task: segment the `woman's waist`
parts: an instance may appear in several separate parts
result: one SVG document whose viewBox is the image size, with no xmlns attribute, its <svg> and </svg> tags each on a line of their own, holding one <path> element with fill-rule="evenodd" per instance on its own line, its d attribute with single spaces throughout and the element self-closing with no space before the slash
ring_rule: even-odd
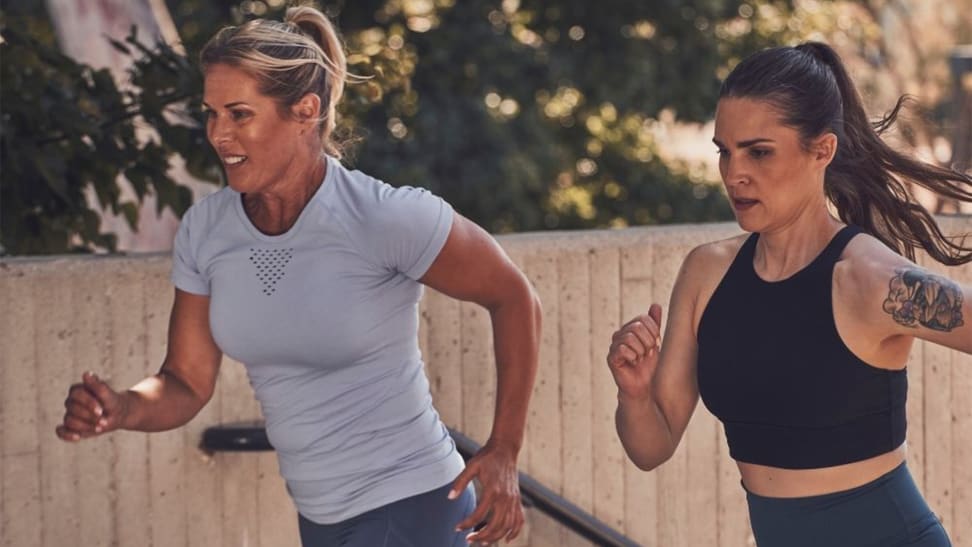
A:
<svg viewBox="0 0 972 547">
<path fill-rule="evenodd" d="M 767 498 L 802 498 L 836 493 L 860 487 L 878 479 L 894 470 L 905 461 L 906 453 L 905 443 L 892 450 L 863 460 L 829 467 L 804 469 L 789 469 L 736 461 L 741 474 L 743 486 L 750 495 Z"/>
<path fill-rule="evenodd" d="M 322 437 L 298 450 L 278 448 L 277 452 L 281 473 L 287 480 L 326 480 L 359 482 L 361 477 L 371 478 L 406 469 L 420 469 L 440 463 L 456 453 L 456 448 L 445 426 L 434 416 L 425 417 L 419 422 L 397 430 L 389 430 L 383 433 L 362 431 L 341 439 L 332 436 Z"/>
<path fill-rule="evenodd" d="M 383 449 L 384 445 L 406 444 L 410 443 L 429 444 L 440 441 L 447 433 L 427 393 L 423 396 L 401 392 L 389 397 L 371 397 L 352 405 L 320 404 L 304 408 L 295 413 L 293 408 L 284 409 L 263 407 L 269 441 L 281 456 L 302 458 L 313 454 L 313 459 L 346 457 Z"/>
<path fill-rule="evenodd" d="M 364 432 L 379 432 L 402 427 L 434 412 L 427 382 L 420 360 L 407 360 L 391 365 L 384 363 L 363 363 L 334 372 L 297 367 L 248 367 L 247 371 L 263 413 L 271 440 L 304 439 L 297 446 L 308 443 L 325 436 L 341 439 Z M 278 451 L 297 447 L 274 444 Z"/>
</svg>

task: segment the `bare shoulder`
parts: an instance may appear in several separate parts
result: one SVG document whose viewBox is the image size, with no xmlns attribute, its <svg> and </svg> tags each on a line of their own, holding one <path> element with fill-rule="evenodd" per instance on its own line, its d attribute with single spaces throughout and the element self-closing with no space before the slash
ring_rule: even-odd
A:
<svg viewBox="0 0 972 547">
<path fill-rule="evenodd" d="M 886 278 L 886 273 L 891 272 L 898 268 L 907 267 L 918 267 L 913 262 L 893 251 L 877 238 L 869 234 L 858 234 L 845 247 L 834 269 L 835 276 L 840 275 L 847 281 L 863 284 L 867 286 L 881 278 Z M 864 288 L 860 286 L 855 288 Z"/>
<path fill-rule="evenodd" d="M 895 272 L 903 268 L 919 268 L 916 264 L 897 254 L 875 237 L 865 233 L 856 236 L 848 244 L 834 268 L 834 287 L 844 302 L 865 299 L 869 301 L 887 294 L 889 283 Z"/>
<path fill-rule="evenodd" d="M 692 324 L 696 329 L 703 312 L 709 300 L 719 285 L 749 234 L 740 235 L 699 245 L 690 251 L 683 262 L 679 275 L 678 285 L 680 290 L 691 303 L 692 307 Z"/>
<path fill-rule="evenodd" d="M 683 262 L 681 274 L 682 277 L 690 278 L 696 282 L 704 285 L 713 283 L 717 285 L 728 269 L 749 234 L 744 234 L 734 237 L 706 243 L 693 248 L 688 254 Z"/>
<path fill-rule="evenodd" d="M 888 283 L 895 270 L 905 267 L 917 267 L 915 264 L 894 252 L 879 240 L 870 234 L 863 233 L 854 237 L 847 245 L 834 267 L 834 281 L 835 301 L 848 303 L 858 310 L 857 305 L 868 302 L 887 294 Z"/>
</svg>

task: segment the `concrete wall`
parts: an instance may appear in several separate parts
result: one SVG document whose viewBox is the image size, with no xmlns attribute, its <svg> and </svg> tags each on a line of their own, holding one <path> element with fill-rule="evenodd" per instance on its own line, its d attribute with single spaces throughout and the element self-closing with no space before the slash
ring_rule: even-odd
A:
<svg viewBox="0 0 972 547">
<path fill-rule="evenodd" d="M 202 431 L 210 425 L 260 417 L 241 364 L 225 361 L 214 400 L 185 429 L 159 434 L 119 433 L 74 445 L 60 442 L 52 432 L 62 416 L 66 389 L 85 370 L 95 370 L 121 388 L 156 370 L 164 353 L 166 324 L 173 291 L 168 281 L 169 260 L 164 255 L 114 258 L 80 257 L 0 260 L 0 545 L 14 547 L 69 545 L 277 547 L 298 544 L 294 511 L 279 479 L 273 453 L 204 454 L 198 447 Z M 666 304 L 681 258 L 695 244 L 739 233 L 735 225 L 721 224 L 594 232 L 527 234 L 503 237 L 500 242 L 534 282 L 543 300 L 545 316 L 540 375 L 536 386 L 521 463 L 525 471 L 646 546 L 752 545 L 743 493 L 718 423 L 700 406 L 675 457 L 654 473 L 642 473 L 626 461 L 612 425 L 617 391 L 603 362 L 610 336 L 619 324 L 657 301 Z M 909 460 L 917 482 L 959 546 L 972 547 L 972 385 L 972 357 L 919 342 L 909 365 Z M 445 421 L 481 442 L 488 435 L 495 387 L 488 316 L 482 309 L 428 291 L 421 307 L 421 340 L 436 404 Z M 586 545 L 545 518 L 534 518 L 519 545 Z M 946 271 L 954 278 L 972 284 L 972 264 Z M 972 232 L 972 220 L 945 222 L 954 231 Z"/>
</svg>

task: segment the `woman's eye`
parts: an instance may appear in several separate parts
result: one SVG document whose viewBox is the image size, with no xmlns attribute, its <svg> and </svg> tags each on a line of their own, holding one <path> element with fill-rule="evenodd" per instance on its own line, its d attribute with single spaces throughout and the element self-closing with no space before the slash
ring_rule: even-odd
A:
<svg viewBox="0 0 972 547">
<path fill-rule="evenodd" d="M 729 154 L 728 150 L 721 148 L 720 148 L 716 150 L 717 154 L 720 158 L 725 157 L 727 157 Z"/>
<path fill-rule="evenodd" d="M 231 111 L 231 115 L 234 120 L 238 121 L 243 119 L 249 116 L 249 112 L 237 110 L 233 110 L 235 111 Z"/>
<path fill-rule="evenodd" d="M 758 159 L 764 158 L 770 154 L 770 150 L 765 149 L 754 148 L 750 150 L 750 154 L 753 158 Z"/>
</svg>

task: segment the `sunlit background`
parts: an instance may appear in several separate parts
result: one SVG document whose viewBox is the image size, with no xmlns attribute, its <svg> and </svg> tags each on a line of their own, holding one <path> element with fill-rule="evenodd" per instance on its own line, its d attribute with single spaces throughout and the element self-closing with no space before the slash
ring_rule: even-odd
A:
<svg viewBox="0 0 972 547">
<path fill-rule="evenodd" d="M 711 122 L 719 82 L 743 56 L 766 46 L 825 40 L 842 53 L 875 118 L 892 107 L 899 94 L 910 93 L 918 99 L 889 140 L 931 162 L 968 169 L 970 79 L 949 68 L 962 44 L 972 43 L 972 0 L 764 1 L 550 1 L 359 0 L 320 3 L 344 34 L 352 72 L 363 78 L 349 86 L 341 109 L 340 134 L 346 143 L 346 162 L 392 184 L 424 186 L 444 196 L 455 208 L 494 232 L 592 228 L 732 219 L 716 171 Z M 152 12 L 160 33 L 174 49 L 157 50 L 151 31 L 81 36 L 81 46 L 69 46 L 78 10 L 64 9 L 66 0 L 6 0 L 2 9 L 2 181 L 2 244 L 15 254 L 92 249 L 140 249 L 138 232 L 120 242 L 116 233 L 151 221 L 160 209 L 174 219 L 197 197 L 216 188 L 222 174 L 197 124 L 201 82 L 194 64 L 199 49 L 217 28 L 256 17 L 281 19 L 285 0 L 166 0 L 164 13 Z M 97 71 L 98 61 L 84 58 L 96 41 L 109 42 L 130 70 Z M 945 213 L 958 211 L 957 205 L 919 194 L 924 205 Z M 61 47 L 68 58 L 54 58 Z"/>
</svg>

